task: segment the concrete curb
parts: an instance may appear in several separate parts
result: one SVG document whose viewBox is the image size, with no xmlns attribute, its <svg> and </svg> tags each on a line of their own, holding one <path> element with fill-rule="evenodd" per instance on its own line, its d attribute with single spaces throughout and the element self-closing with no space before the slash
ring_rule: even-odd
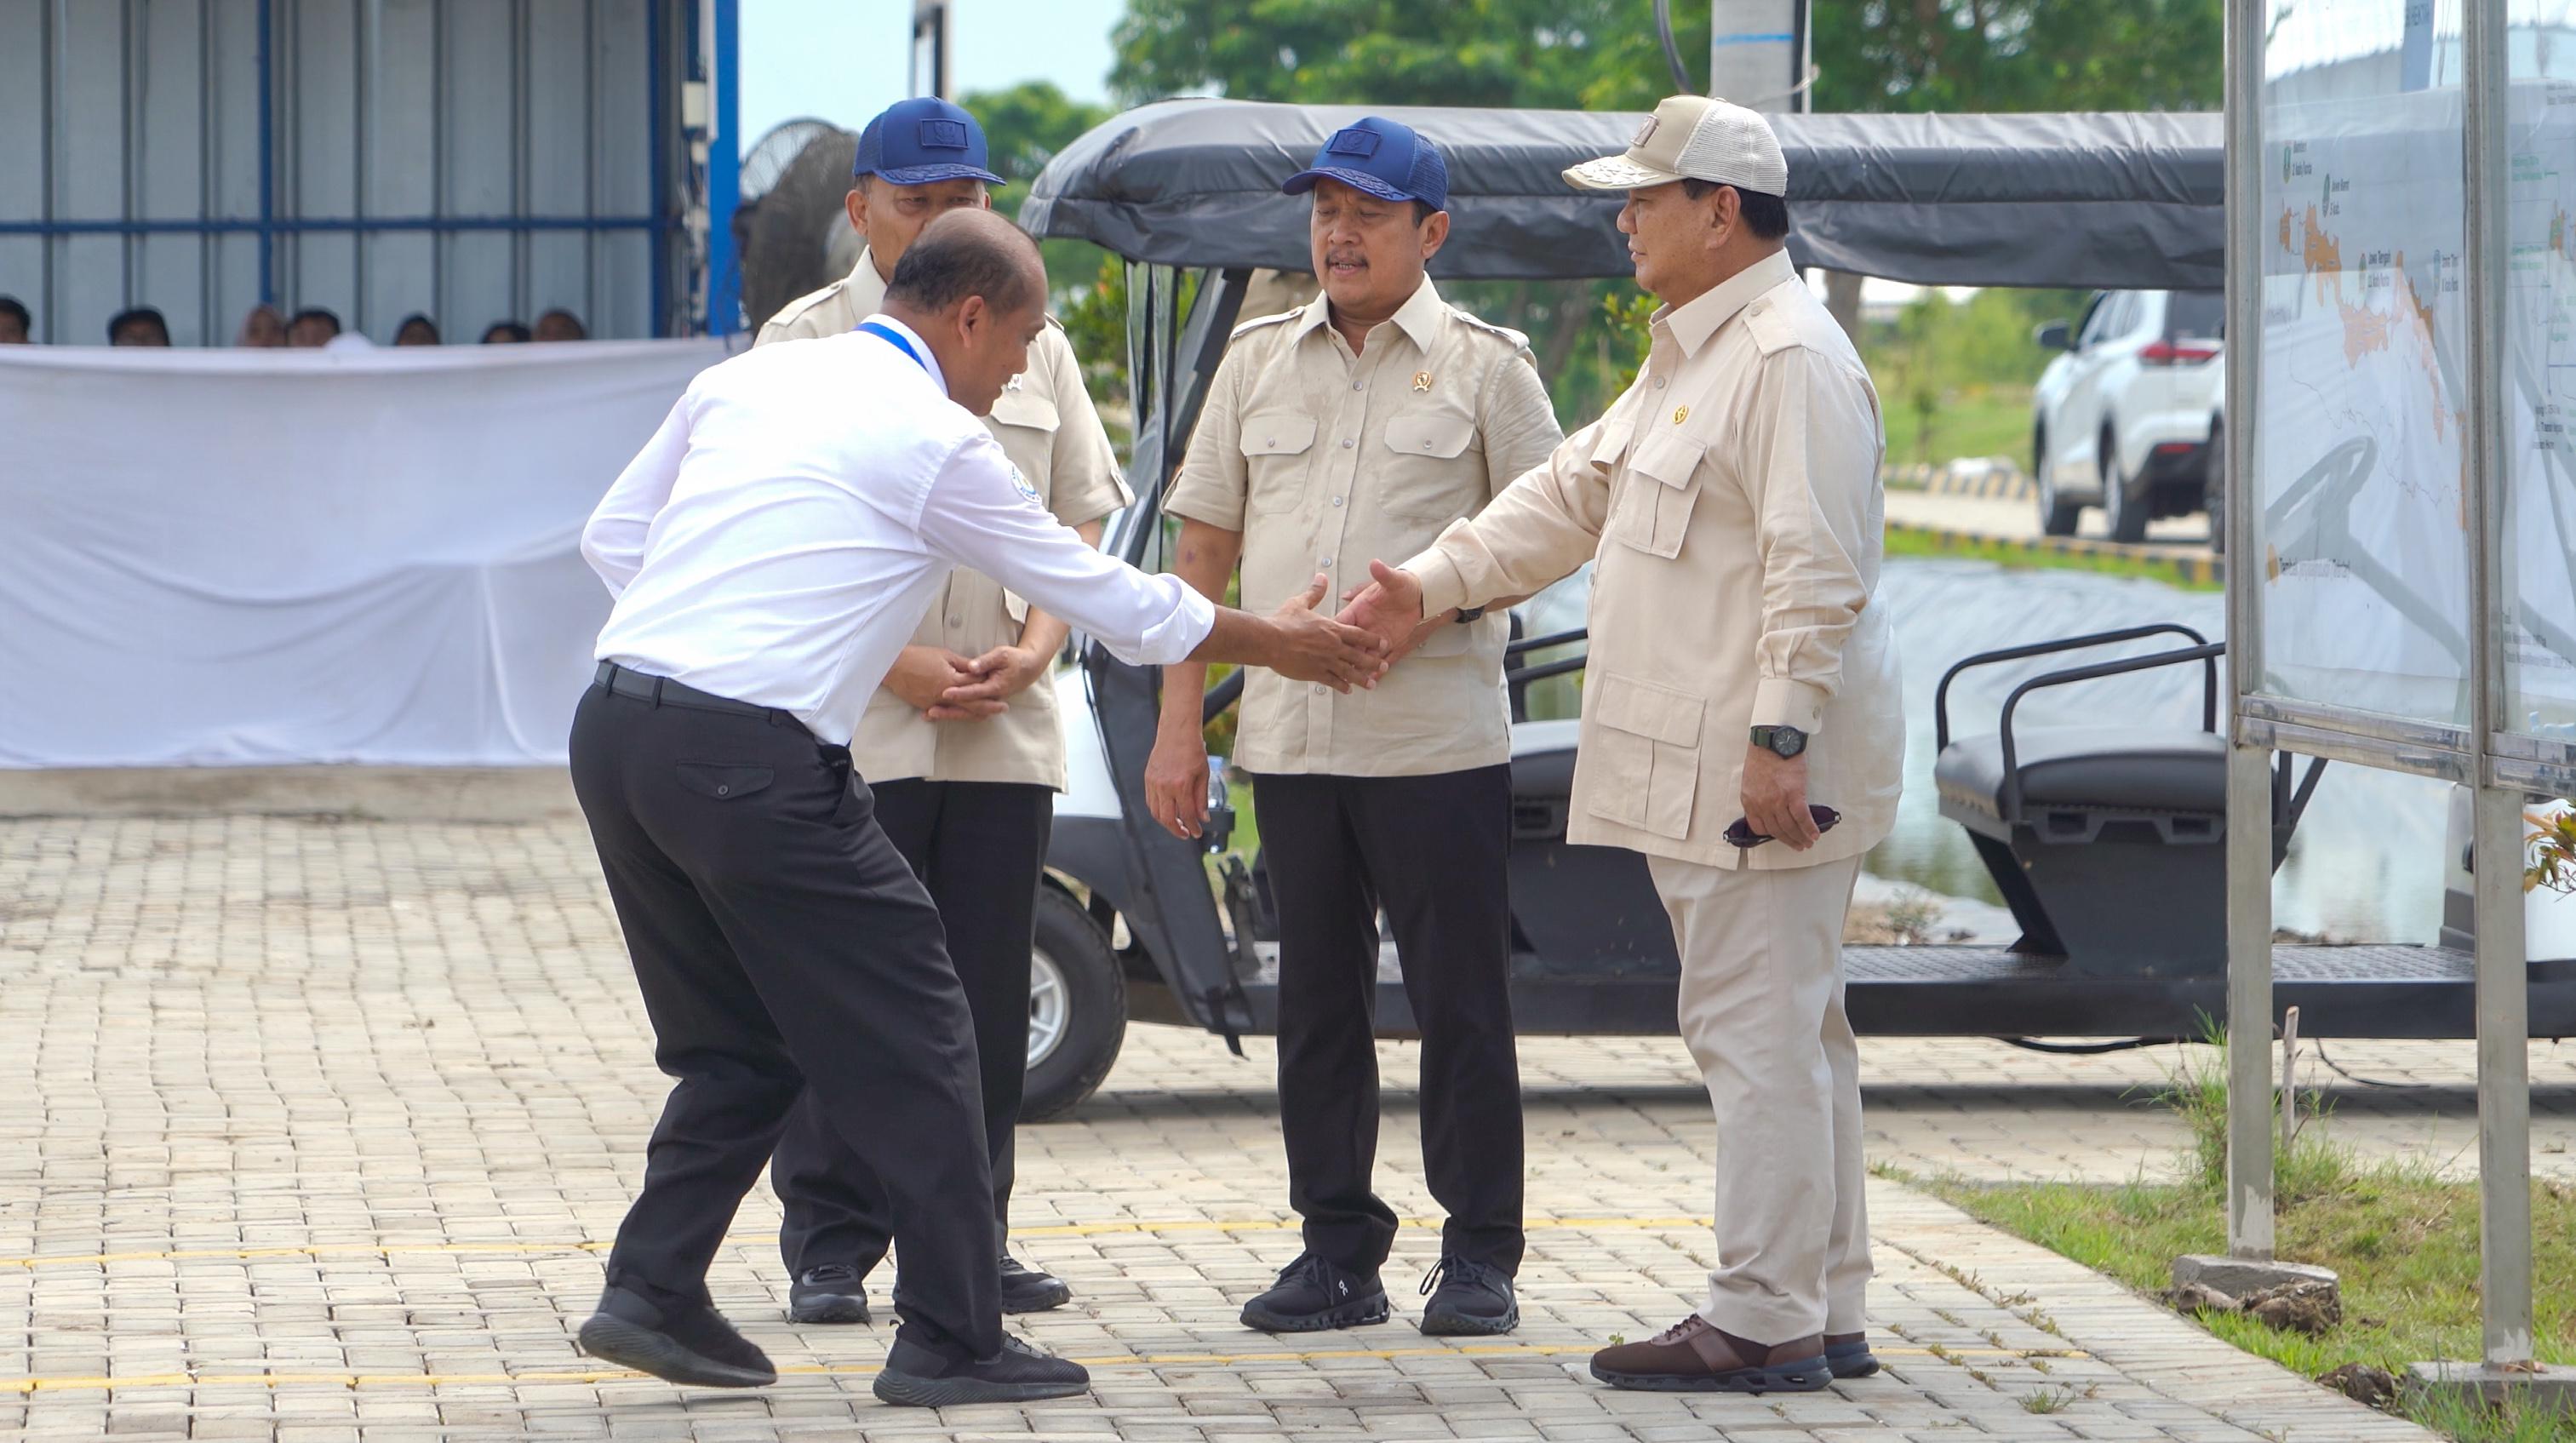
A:
<svg viewBox="0 0 2576 1443">
<path fill-rule="evenodd" d="M 2202 548 L 2133 545 L 2081 537 L 2009 537 L 1890 521 L 1885 528 L 1891 534 L 1904 534 L 1928 541 L 1936 549 L 1969 551 L 1999 548 L 2009 556 L 2075 556 L 2164 563 L 2173 566 L 2186 585 L 2223 585 L 2225 573 L 2223 558 Z"/>
</svg>

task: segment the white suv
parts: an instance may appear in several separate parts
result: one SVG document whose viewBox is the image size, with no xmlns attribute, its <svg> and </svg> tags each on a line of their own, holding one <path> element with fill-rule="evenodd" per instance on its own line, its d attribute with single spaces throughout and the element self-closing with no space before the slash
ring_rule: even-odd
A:
<svg viewBox="0 0 2576 1443">
<path fill-rule="evenodd" d="M 2129 543 L 2144 539 L 2149 520 L 2204 510 L 2223 484 L 2221 469 L 2223 375 L 2223 296 L 2212 291 L 2117 291 L 2095 293 L 2076 328 L 2054 321 L 2036 331 L 2037 344 L 2058 351 L 2034 388 L 2034 471 L 2044 532 L 2071 536 L 2086 505 L 2102 506 L 2112 538 Z"/>
</svg>

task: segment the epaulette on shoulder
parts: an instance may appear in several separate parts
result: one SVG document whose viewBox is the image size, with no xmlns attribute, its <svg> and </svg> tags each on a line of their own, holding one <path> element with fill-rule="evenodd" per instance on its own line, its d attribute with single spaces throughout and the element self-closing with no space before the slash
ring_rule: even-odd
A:
<svg viewBox="0 0 2576 1443">
<path fill-rule="evenodd" d="M 1768 296 L 1756 300 L 1746 309 L 1745 320 L 1748 331 L 1762 354 L 1769 355 L 1804 344 L 1799 318 L 1785 305 Z"/>
<path fill-rule="evenodd" d="M 1250 332 L 1294 319 L 1302 312 L 1303 307 L 1270 315 L 1239 321 L 1230 334 L 1230 339 L 1239 339 Z"/>
<path fill-rule="evenodd" d="M 1448 308 L 1457 319 L 1477 329 L 1500 337 L 1516 349 L 1528 349 L 1529 339 L 1526 334 L 1515 329 L 1492 322 L 1480 316 L 1453 305 Z"/>
</svg>

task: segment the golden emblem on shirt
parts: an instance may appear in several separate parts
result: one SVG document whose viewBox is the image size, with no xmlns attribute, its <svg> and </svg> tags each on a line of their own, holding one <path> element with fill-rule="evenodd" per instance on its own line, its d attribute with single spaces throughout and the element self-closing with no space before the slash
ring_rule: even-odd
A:
<svg viewBox="0 0 2576 1443">
<path fill-rule="evenodd" d="M 1680 425 L 1687 420 L 1689 413 L 1689 408 L 1686 404 L 1676 408 L 1672 418 L 1673 424 Z"/>
<path fill-rule="evenodd" d="M 1412 390 L 1418 393 L 1427 393 L 1431 391 L 1433 384 L 1433 376 L 1427 371 L 1418 371 L 1412 378 Z"/>
</svg>

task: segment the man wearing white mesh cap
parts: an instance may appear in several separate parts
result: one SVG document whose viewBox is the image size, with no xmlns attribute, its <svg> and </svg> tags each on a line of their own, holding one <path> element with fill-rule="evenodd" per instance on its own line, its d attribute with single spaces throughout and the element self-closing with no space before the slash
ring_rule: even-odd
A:
<svg viewBox="0 0 2576 1443">
<path fill-rule="evenodd" d="M 1661 299 L 1644 368 L 1607 414 L 1399 569 L 1381 562 L 1342 618 L 1399 637 L 1425 614 L 1537 590 L 1595 559 L 1583 721 L 1567 839 L 1644 852 L 1681 954 L 1680 1025 L 1711 1092 L 1722 1148 L 1716 1191 L 1717 1264 L 1701 1307 L 1660 1336 L 1596 1353 L 1593 1375 L 1619 1388 L 1756 1392 L 1812 1390 L 1877 1371 L 1863 1329 L 1867 1247 L 1856 1046 L 1844 1009 L 1840 937 L 1861 856 L 1893 826 L 1904 742 L 1896 661 L 1887 618 L 1873 603 L 1882 554 L 1881 420 L 1874 388 L 1846 336 L 1803 284 L 1787 254 L 1786 162 L 1768 125 L 1751 110 L 1699 96 L 1664 100 L 1625 152 L 1565 172 L 1575 187 L 1628 193 L 1619 217 L 1641 286 Z"/>
</svg>

